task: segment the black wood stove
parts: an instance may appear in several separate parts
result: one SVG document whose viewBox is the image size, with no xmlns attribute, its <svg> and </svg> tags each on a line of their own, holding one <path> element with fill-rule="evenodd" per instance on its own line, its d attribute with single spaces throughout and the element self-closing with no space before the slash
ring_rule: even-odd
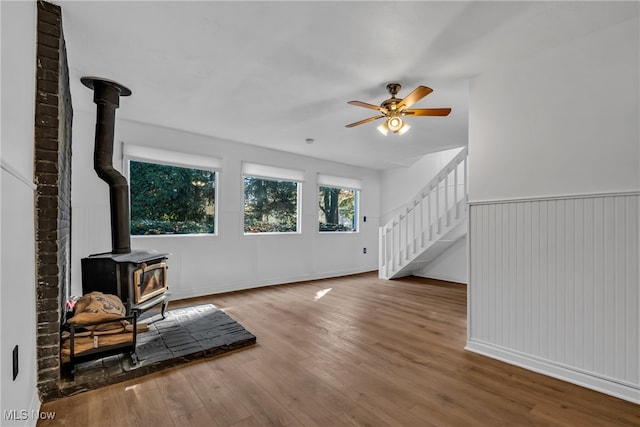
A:
<svg viewBox="0 0 640 427">
<path fill-rule="evenodd" d="M 82 280 L 83 294 L 98 291 L 119 296 L 127 308 L 127 314 L 136 311 L 140 313 L 158 304 L 162 304 L 162 312 L 163 318 L 169 299 L 167 276 L 167 265 L 166 261 L 169 254 L 155 251 L 134 251 L 124 254 L 117 254 L 109 253 L 95 254 L 81 260 L 82 264 Z"/>
<path fill-rule="evenodd" d="M 115 111 L 119 106 L 119 97 L 131 95 L 131 91 L 119 83 L 106 79 L 84 76 L 81 80 L 83 84 L 94 91 L 94 102 L 97 106 L 94 160 L 94 168 L 99 177 L 109 185 L 111 222 L 112 252 L 95 254 L 81 260 L 82 268 L 82 286 L 84 294 L 96 291 L 116 295 L 121 299 L 127 308 L 127 315 L 134 311 L 139 313 L 161 303 L 163 318 L 169 299 L 167 276 L 167 259 L 170 254 L 153 251 L 132 251 L 130 243 L 130 224 L 128 184 L 126 178 L 113 168 L 113 148 L 115 121 Z"/>
</svg>

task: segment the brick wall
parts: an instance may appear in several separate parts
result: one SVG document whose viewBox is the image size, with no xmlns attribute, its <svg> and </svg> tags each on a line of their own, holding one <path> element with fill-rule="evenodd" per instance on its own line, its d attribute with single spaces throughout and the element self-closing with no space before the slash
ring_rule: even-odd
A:
<svg viewBox="0 0 640 427">
<path fill-rule="evenodd" d="M 59 397 L 60 365 L 60 322 L 64 314 L 63 307 L 70 289 L 71 215 L 71 130 L 73 114 L 70 95 L 68 70 L 60 7 L 38 0 L 37 7 L 37 57 L 34 165 L 35 175 L 34 180 L 37 186 L 35 201 L 36 217 L 36 257 L 37 279 L 36 289 L 37 337 L 37 378 L 40 397 L 44 401 Z"/>
</svg>

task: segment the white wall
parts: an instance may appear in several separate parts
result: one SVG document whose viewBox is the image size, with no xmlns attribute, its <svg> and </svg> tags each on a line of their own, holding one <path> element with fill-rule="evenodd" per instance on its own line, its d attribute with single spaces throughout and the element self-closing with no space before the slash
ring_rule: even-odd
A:
<svg viewBox="0 0 640 427">
<path fill-rule="evenodd" d="M 519 62 L 479 75 L 470 84 L 469 198 L 470 202 L 470 261 L 468 349 L 640 403 L 639 341 L 638 198 L 640 188 L 639 75 L 639 22 L 637 17 L 537 54 Z"/>
<path fill-rule="evenodd" d="M 146 236 L 132 237 L 132 249 L 155 249 L 171 253 L 169 273 L 170 287 L 176 299 L 267 285 L 377 270 L 377 232 L 379 224 L 380 172 L 198 135 L 170 129 L 119 120 L 116 125 L 114 166 L 122 170 L 122 142 L 220 158 L 223 163 L 218 182 L 218 236 Z M 80 259 L 92 253 L 111 251 L 107 185 L 99 179 L 93 169 L 95 114 L 75 111 L 74 115 L 72 205 L 73 212 L 72 247 L 72 292 L 77 295 L 81 294 Z M 306 171 L 302 191 L 302 233 L 295 235 L 243 235 L 243 199 L 241 161 L 252 162 Z M 360 233 L 321 235 L 317 230 L 318 212 L 316 179 L 318 173 L 362 179 L 360 199 Z M 121 98 L 120 109 L 127 109 L 127 98 Z M 85 96 L 89 97 L 93 94 L 87 89 Z M 362 222 L 362 216 L 367 216 L 367 222 Z"/>
<path fill-rule="evenodd" d="M 36 8 L 34 2 L 0 2 L 2 68 L 1 73 L 1 88 L 2 94 L 0 159 L 2 167 L 0 182 L 1 191 L 0 204 L 1 219 L 0 224 L 0 271 L 0 379 L 1 425 L 35 425 L 34 411 L 38 411 L 40 406 L 36 385 L 36 358 L 34 214 L 33 156 L 34 134 L 35 60 L 35 32 Z M 12 351 L 15 345 L 19 345 L 19 374 L 14 382 L 12 376 Z M 5 419 L 5 411 L 12 411 L 21 421 Z"/>
<path fill-rule="evenodd" d="M 555 49 L 551 49 L 511 66 L 483 74 L 471 82 L 470 117 L 470 200 L 474 201 L 638 190 L 640 183 L 638 109 L 638 49 L 637 24 L 632 20 L 615 27 L 596 33 Z"/>
<path fill-rule="evenodd" d="M 457 241 L 434 260 L 428 264 L 422 269 L 412 274 L 416 276 L 467 284 L 468 282 L 468 261 L 467 238 L 466 236 Z"/>
</svg>

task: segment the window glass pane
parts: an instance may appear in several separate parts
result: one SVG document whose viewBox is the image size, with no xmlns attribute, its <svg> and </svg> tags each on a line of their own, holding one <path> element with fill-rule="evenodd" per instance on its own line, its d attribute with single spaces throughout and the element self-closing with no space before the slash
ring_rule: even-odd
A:
<svg viewBox="0 0 640 427">
<path fill-rule="evenodd" d="M 135 161 L 130 161 L 131 235 L 171 234 L 190 234 L 215 233 L 215 197 L 216 175 L 214 171 Z"/>
<path fill-rule="evenodd" d="M 357 231 L 357 207 L 358 191 L 348 189 L 323 186 L 319 186 L 319 231 L 324 232 L 353 232 Z"/>
<path fill-rule="evenodd" d="M 278 232 L 298 232 L 298 182 L 266 179 L 249 176 L 244 176 L 244 233 Z"/>
</svg>

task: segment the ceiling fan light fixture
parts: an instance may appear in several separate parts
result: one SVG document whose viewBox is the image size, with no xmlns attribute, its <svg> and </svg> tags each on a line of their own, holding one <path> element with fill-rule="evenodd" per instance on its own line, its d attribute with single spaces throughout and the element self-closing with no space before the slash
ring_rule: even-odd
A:
<svg viewBox="0 0 640 427">
<path fill-rule="evenodd" d="M 387 120 L 387 125 L 389 129 L 395 133 L 398 133 L 405 123 L 403 121 L 400 117 L 392 117 Z"/>
<path fill-rule="evenodd" d="M 389 128 L 387 124 L 387 121 L 384 121 L 382 124 L 377 127 L 377 130 L 385 136 L 387 136 L 389 132 Z"/>
<path fill-rule="evenodd" d="M 399 135 L 403 135 L 405 133 L 409 130 L 411 126 L 408 123 L 404 122 L 402 126 L 397 132 Z"/>
</svg>

